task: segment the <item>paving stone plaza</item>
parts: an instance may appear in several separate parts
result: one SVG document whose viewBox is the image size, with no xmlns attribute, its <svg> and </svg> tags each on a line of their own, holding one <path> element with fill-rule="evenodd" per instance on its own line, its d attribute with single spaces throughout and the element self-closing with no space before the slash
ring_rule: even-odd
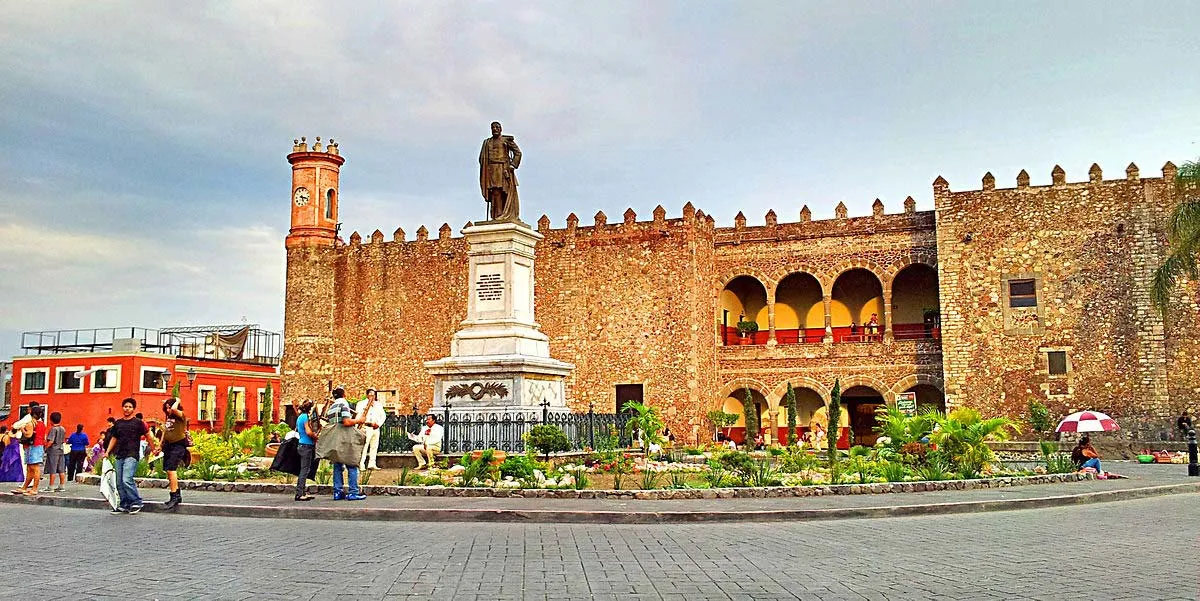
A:
<svg viewBox="0 0 1200 601">
<path fill-rule="evenodd" d="M 838 599 L 1010 600 L 1015 599 L 1196 599 L 1200 591 L 1200 571 L 1196 559 L 1200 525 L 1200 493 L 1083 506 L 942 516 L 777 523 L 644 525 L 365 522 L 223 518 L 160 515 L 116 516 L 93 510 L 0 505 L 0 534 L 9 542 L 0 553 L 0 584 L 12 598 L 65 599 L 654 599 Z M 83 558 L 64 571 L 52 557 Z"/>
</svg>

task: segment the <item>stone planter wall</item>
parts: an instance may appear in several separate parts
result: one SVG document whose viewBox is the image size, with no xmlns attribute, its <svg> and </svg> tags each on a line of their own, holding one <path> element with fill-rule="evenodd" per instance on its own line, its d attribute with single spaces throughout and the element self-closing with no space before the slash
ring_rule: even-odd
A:
<svg viewBox="0 0 1200 601">
<path fill-rule="evenodd" d="M 772 498 L 935 491 L 944 490 L 969 490 L 1081 481 L 1094 478 L 1091 474 L 1068 473 L 986 479 L 891 483 L 823 485 L 791 487 L 630 490 L 588 490 L 473 488 L 437 486 L 425 487 L 365 485 L 361 487 L 365 494 L 372 496 L 484 497 L 509 498 L 677 500 L 682 499 L 753 498 Z M 180 480 L 180 489 L 219 492 L 294 494 L 294 486 L 288 484 L 241 482 L 221 482 Z M 167 479 L 137 478 L 138 486 L 145 488 L 167 488 Z M 332 495 L 332 486 L 310 484 L 307 489 L 310 494 Z M 91 473 L 77 477 L 77 482 L 99 485 L 99 477 Z"/>
</svg>

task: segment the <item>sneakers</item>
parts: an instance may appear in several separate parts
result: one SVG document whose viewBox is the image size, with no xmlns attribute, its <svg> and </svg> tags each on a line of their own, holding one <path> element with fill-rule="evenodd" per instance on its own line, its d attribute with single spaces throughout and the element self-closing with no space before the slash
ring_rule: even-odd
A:
<svg viewBox="0 0 1200 601">
<path fill-rule="evenodd" d="M 136 514 L 140 512 L 143 507 L 140 503 L 132 506 L 128 509 L 128 513 L 132 514 Z"/>
<path fill-rule="evenodd" d="M 62 486 L 58 486 L 60 487 L 55 488 L 53 492 L 59 493 L 61 492 L 65 492 L 66 488 Z"/>
<path fill-rule="evenodd" d="M 367 498 L 364 494 L 350 494 L 345 496 L 345 501 L 361 501 Z"/>
<path fill-rule="evenodd" d="M 346 497 L 346 493 L 342 491 L 335 491 L 333 494 L 333 500 L 336 501 L 344 500 Z"/>
<path fill-rule="evenodd" d="M 111 510 L 110 513 L 116 515 L 129 513 L 129 510 L 123 507 L 118 507 Z"/>
<path fill-rule="evenodd" d="M 310 501 L 314 500 L 314 497 L 310 495 L 304 495 L 302 496 L 295 496 L 295 501 Z"/>
</svg>

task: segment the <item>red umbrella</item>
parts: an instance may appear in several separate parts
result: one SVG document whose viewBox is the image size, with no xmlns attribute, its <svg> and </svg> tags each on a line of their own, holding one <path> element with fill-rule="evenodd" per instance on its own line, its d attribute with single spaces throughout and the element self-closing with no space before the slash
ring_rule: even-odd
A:
<svg viewBox="0 0 1200 601">
<path fill-rule="evenodd" d="M 1120 429 L 1118 424 L 1110 417 L 1103 413 L 1095 411 L 1081 411 L 1069 415 L 1062 420 L 1056 429 L 1056 432 L 1094 432 L 1115 431 Z"/>
</svg>

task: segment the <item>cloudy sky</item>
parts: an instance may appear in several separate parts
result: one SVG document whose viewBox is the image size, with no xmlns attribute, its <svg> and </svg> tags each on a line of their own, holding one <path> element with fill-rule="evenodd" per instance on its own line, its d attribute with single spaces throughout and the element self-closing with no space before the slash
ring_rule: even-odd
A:
<svg viewBox="0 0 1200 601">
<path fill-rule="evenodd" d="M 523 217 L 531 222 L 546 213 L 558 228 L 572 211 L 587 225 L 600 209 L 613 221 L 630 206 L 645 220 L 659 203 L 674 217 L 688 200 L 727 226 L 740 209 L 754 225 L 770 209 L 792 222 L 806 203 L 816 218 L 829 218 L 840 200 L 861 216 L 877 196 L 894 212 L 908 195 L 932 209 L 930 181 L 943 174 L 955 189 L 973 188 L 990 169 L 1003 187 L 1024 167 L 1036 184 L 1049 182 L 1051 166 L 1061 164 L 1075 181 L 1096 161 L 1114 178 L 1133 160 L 1151 177 L 1165 163 L 1200 156 L 1199 13 L 1187 2 L 616 2 L 260 2 L 0 2 L 0 358 L 18 353 L 22 330 L 253 322 L 281 330 L 284 256 L 289 214 L 291 141 L 300 135 L 337 138 L 343 154 L 341 216 L 346 232 L 428 228 L 480 219 L 476 156 L 491 119 L 501 120 L 526 153 L 520 170 Z"/>
</svg>

